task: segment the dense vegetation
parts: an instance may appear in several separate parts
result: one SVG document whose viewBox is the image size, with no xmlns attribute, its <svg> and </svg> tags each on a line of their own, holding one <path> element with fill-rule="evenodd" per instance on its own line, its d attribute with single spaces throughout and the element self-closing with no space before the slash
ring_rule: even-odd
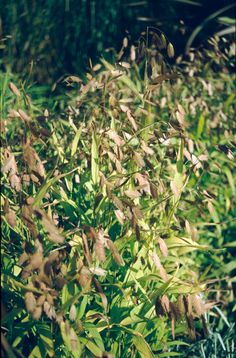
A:
<svg viewBox="0 0 236 358">
<path fill-rule="evenodd" d="M 188 60 L 177 59 L 177 65 L 170 67 L 167 59 L 174 57 L 174 47 L 161 32 L 154 30 L 140 39 L 138 47 L 132 46 L 126 37 L 114 63 L 102 57 L 98 64 L 90 64 L 90 70 L 84 77 L 68 76 L 60 86 L 66 93 L 53 101 L 41 98 L 40 92 L 26 80 L 9 72 L 1 72 L 1 93 L 2 183 L 1 202 L 2 224 L 2 343 L 4 354 L 10 357 L 164 357 L 176 356 L 197 357 L 233 357 L 233 303 L 235 288 L 233 255 L 235 246 L 235 143 L 235 79 L 233 75 L 235 45 L 215 37 L 211 39 L 206 50 L 190 52 Z"/>
</svg>

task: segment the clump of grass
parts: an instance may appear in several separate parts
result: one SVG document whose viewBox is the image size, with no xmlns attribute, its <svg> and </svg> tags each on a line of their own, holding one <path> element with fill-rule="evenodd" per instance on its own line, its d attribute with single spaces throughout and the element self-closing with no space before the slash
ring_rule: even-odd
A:
<svg viewBox="0 0 236 358">
<path fill-rule="evenodd" d="M 25 90 L 8 81 L 3 82 L 9 100 L 3 99 L 4 113 L 2 140 L 2 167 L 3 261 L 3 305 L 6 313 L 3 322 L 9 340 L 16 351 L 27 356 L 115 356 L 119 357 L 146 356 L 166 356 L 175 354 L 174 347 L 208 335 L 206 312 L 223 299 L 220 292 L 216 295 L 207 292 L 212 284 L 208 266 L 201 272 L 210 256 L 216 263 L 223 253 L 211 249 L 220 247 L 213 243 L 213 237 L 225 245 L 222 231 L 227 224 L 222 223 L 222 206 L 226 205 L 228 215 L 232 216 L 235 203 L 233 180 L 233 132 L 231 126 L 233 112 L 231 96 L 232 82 L 225 65 L 223 75 L 214 76 L 210 69 L 204 68 L 212 77 L 205 79 L 193 77 L 194 72 L 203 70 L 188 64 L 188 79 L 168 66 L 166 59 L 174 54 L 172 46 L 164 34 L 154 29 L 149 29 L 134 46 L 125 40 L 114 64 L 102 58 L 99 64 L 92 65 L 84 80 L 76 76 L 68 76 L 64 82 L 73 87 L 67 109 L 55 116 L 45 108 L 36 108 Z M 223 83 L 226 92 L 224 100 L 212 91 Z M 222 272 L 216 270 L 213 275 L 216 279 Z M 230 252 L 223 257 L 230 263 Z M 216 119 L 211 119 L 213 105 Z M 224 303 L 231 302 L 228 296 Z"/>
</svg>

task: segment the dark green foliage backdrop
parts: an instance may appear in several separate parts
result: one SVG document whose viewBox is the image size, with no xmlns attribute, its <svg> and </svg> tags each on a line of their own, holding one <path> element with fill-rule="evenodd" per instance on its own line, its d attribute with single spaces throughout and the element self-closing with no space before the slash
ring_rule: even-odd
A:
<svg viewBox="0 0 236 358">
<path fill-rule="evenodd" d="M 84 70 L 87 64 L 88 57 L 95 58 L 100 55 L 104 48 L 111 47 L 119 48 L 127 29 L 131 35 L 133 40 L 148 26 L 155 26 L 164 31 L 174 44 L 178 52 L 182 52 L 191 33 L 199 25 L 204 26 L 194 40 L 195 46 L 205 40 L 207 36 L 227 26 L 232 25 L 232 8 L 226 9 L 234 2 L 230 0 L 220 0 L 208 2 L 204 0 L 193 1 L 181 0 L 151 0 L 147 1 L 121 0 L 53 0 L 48 1 L 24 0 L 2 0 L 0 10 L 0 22 L 1 50 L 3 59 L 0 63 L 2 67 L 11 65 L 13 72 L 19 72 L 32 70 L 33 78 L 43 82 L 58 78 L 66 73 L 78 73 Z M 203 24 L 204 19 L 213 14 L 213 18 L 207 24 Z M 224 9 L 222 13 L 214 16 L 215 11 Z"/>
</svg>

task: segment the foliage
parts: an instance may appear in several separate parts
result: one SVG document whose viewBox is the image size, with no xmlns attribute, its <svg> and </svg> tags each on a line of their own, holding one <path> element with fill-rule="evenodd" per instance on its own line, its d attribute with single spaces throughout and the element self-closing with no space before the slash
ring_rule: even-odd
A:
<svg viewBox="0 0 236 358">
<path fill-rule="evenodd" d="M 232 304 L 233 265 L 232 256 L 235 206 L 234 163 L 232 159 L 235 143 L 233 130 L 234 116 L 233 106 L 235 83 L 230 75 L 232 45 L 221 49 L 217 38 L 213 39 L 204 59 L 202 54 L 190 53 L 190 61 L 171 71 L 165 59 L 174 55 L 174 48 L 163 33 L 151 29 L 135 46 L 130 47 L 126 38 L 114 64 L 104 58 L 95 66 L 91 63 L 90 70 L 83 79 L 70 75 L 64 80 L 68 87 L 68 107 L 53 113 L 39 103 L 35 105 L 20 81 L 15 85 L 9 73 L 1 76 L 2 132 L 2 190 L 1 194 L 2 236 L 3 347 L 9 356 L 42 357 L 46 356 L 67 357 L 165 357 L 181 355 L 192 341 L 206 338 L 211 328 L 208 318 L 220 312 L 205 314 L 217 303 L 229 310 Z M 120 59 L 126 51 L 130 55 L 125 61 Z M 214 72 L 216 66 L 220 66 L 222 72 Z M 227 281 L 221 282 L 228 274 Z"/>
<path fill-rule="evenodd" d="M 194 358 L 199 356 L 199 351 L 201 357 L 223 357 L 230 358 L 234 356 L 235 348 L 235 344 L 234 335 L 235 333 L 234 324 L 228 322 L 227 318 L 225 317 L 223 313 L 220 309 L 216 307 L 219 314 L 220 314 L 221 318 L 215 318 L 207 317 L 210 334 L 207 338 L 199 341 L 193 344 L 187 348 L 185 354 L 183 354 L 184 357 L 188 357 L 190 356 Z"/>
</svg>

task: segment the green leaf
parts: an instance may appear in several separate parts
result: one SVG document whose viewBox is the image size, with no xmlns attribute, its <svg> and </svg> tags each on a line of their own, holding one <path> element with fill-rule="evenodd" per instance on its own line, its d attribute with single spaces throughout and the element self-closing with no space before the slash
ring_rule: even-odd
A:
<svg viewBox="0 0 236 358">
<path fill-rule="evenodd" d="M 181 139 L 179 147 L 177 162 L 176 164 L 177 170 L 179 174 L 183 174 L 183 168 L 184 152 L 184 141 L 185 140 Z"/>
<path fill-rule="evenodd" d="M 98 140 L 94 130 L 94 132 L 92 134 L 92 140 L 91 157 L 91 163 L 92 179 L 94 184 L 97 184 L 99 181 L 99 167 L 98 162 L 99 158 L 98 149 Z"/>
<path fill-rule="evenodd" d="M 51 331 L 51 327 L 45 324 L 46 325 L 39 325 L 41 324 L 37 325 L 37 331 L 39 335 L 39 339 L 42 341 L 42 345 L 43 345 L 46 351 L 49 356 L 50 357 L 54 356 L 54 348 L 53 339 Z"/>
<path fill-rule="evenodd" d="M 73 297 L 69 296 L 68 295 L 68 300 L 66 300 L 66 301 L 61 307 L 60 311 L 62 312 L 66 312 L 72 304 L 76 303 L 83 294 L 84 296 L 84 292 L 80 292 L 76 294 Z M 64 287 L 63 288 L 64 290 Z"/>
<path fill-rule="evenodd" d="M 89 296 L 85 295 L 82 300 L 79 306 L 79 310 L 77 318 L 80 319 L 82 318 L 85 312 L 87 305 L 88 301 L 88 297 Z"/>
<path fill-rule="evenodd" d="M 88 326 L 85 322 L 84 327 L 84 329 L 89 331 L 90 335 L 94 340 L 97 346 L 103 351 L 105 351 L 104 343 L 103 342 L 102 338 L 95 325 L 91 324 Z"/>
<path fill-rule="evenodd" d="M 232 173 L 228 167 L 224 168 L 224 171 L 226 175 L 230 186 L 233 194 L 234 196 L 236 191 L 235 186 L 235 181 L 233 177 Z"/>
<path fill-rule="evenodd" d="M 168 342 L 167 345 L 169 346 L 180 345 L 189 346 L 191 345 L 187 343 L 179 340 L 173 340 L 175 341 Z"/>
<path fill-rule="evenodd" d="M 228 109 L 233 102 L 234 104 L 234 100 L 236 96 L 236 94 L 235 93 L 231 93 L 228 97 L 224 103 L 223 108 L 223 112 L 227 112 L 228 110 Z"/>
<path fill-rule="evenodd" d="M 91 340 L 86 339 L 81 337 L 80 340 L 84 343 L 85 347 L 97 357 L 102 357 L 103 353 L 103 351 Z"/>
<path fill-rule="evenodd" d="M 119 79 L 119 81 L 120 81 L 131 89 L 139 98 L 140 99 L 143 101 L 143 97 L 142 94 L 140 94 L 136 86 L 132 80 L 126 75 L 123 74 Z"/>
<path fill-rule="evenodd" d="M 163 284 L 151 294 L 151 297 L 150 297 L 153 302 L 154 304 L 156 300 L 156 298 L 161 296 L 164 295 L 167 290 L 170 286 L 172 281 L 174 278 L 174 276 L 172 276 L 168 281 Z"/>
<path fill-rule="evenodd" d="M 203 20 L 201 24 L 196 27 L 190 36 L 188 40 L 185 48 L 185 52 L 187 52 L 190 48 L 193 42 L 197 35 L 201 32 L 208 22 L 212 20 L 221 14 L 225 12 L 234 7 L 234 3 L 219 9 L 211 14 L 206 18 Z"/>
<path fill-rule="evenodd" d="M 133 336 L 132 340 L 137 350 L 140 354 L 142 358 L 153 358 L 154 356 L 149 345 L 143 337 L 139 335 L 140 336 Z"/>
<path fill-rule="evenodd" d="M 197 138 L 200 138 L 204 128 L 205 122 L 205 118 L 203 113 L 201 113 L 201 114 L 198 121 L 197 134 Z"/>
<path fill-rule="evenodd" d="M 99 60 L 103 63 L 104 67 L 108 70 L 112 70 L 110 71 L 114 70 L 114 66 L 112 65 L 107 61 L 103 58 L 102 58 Z"/>
<path fill-rule="evenodd" d="M 77 131 L 73 140 L 71 148 L 71 156 L 73 157 L 75 154 L 77 150 L 78 145 L 82 131 L 82 127 L 83 129 L 82 124 L 79 129 Z"/>
<path fill-rule="evenodd" d="M 74 171 L 78 170 L 79 166 L 70 171 L 59 175 L 50 179 L 47 178 L 44 183 L 39 190 L 36 195 L 34 199 L 34 205 L 36 206 L 40 205 L 41 202 L 52 185 L 53 185 L 57 182 L 62 178 L 73 173 Z"/>
<path fill-rule="evenodd" d="M 9 323 L 15 320 L 13 319 L 18 316 L 23 310 L 23 308 L 14 308 L 4 317 L 2 317 L 1 322 L 2 325 L 4 326 L 4 325 Z"/>
<path fill-rule="evenodd" d="M 80 357 L 81 355 L 81 346 L 79 340 L 73 327 L 69 326 L 69 324 L 65 324 L 68 322 L 64 322 L 64 321 L 60 323 L 60 328 L 62 337 L 65 344 L 67 348 L 74 358 Z M 75 347 L 76 345 L 76 349 Z"/>
<path fill-rule="evenodd" d="M 173 237 L 165 240 L 166 243 L 169 249 L 182 248 L 186 248 L 199 249 L 208 250 L 209 248 L 209 246 L 205 245 L 201 245 L 189 238 L 181 237 Z"/>
<path fill-rule="evenodd" d="M 44 358 L 42 355 L 40 350 L 38 346 L 35 346 L 33 350 L 31 352 L 29 356 L 29 358 Z"/>
<path fill-rule="evenodd" d="M 178 356 L 182 356 L 182 353 L 176 352 L 166 352 L 158 354 L 158 357 L 163 358 L 161 357 L 165 357 L 169 358 L 167 357 Z"/>
</svg>

